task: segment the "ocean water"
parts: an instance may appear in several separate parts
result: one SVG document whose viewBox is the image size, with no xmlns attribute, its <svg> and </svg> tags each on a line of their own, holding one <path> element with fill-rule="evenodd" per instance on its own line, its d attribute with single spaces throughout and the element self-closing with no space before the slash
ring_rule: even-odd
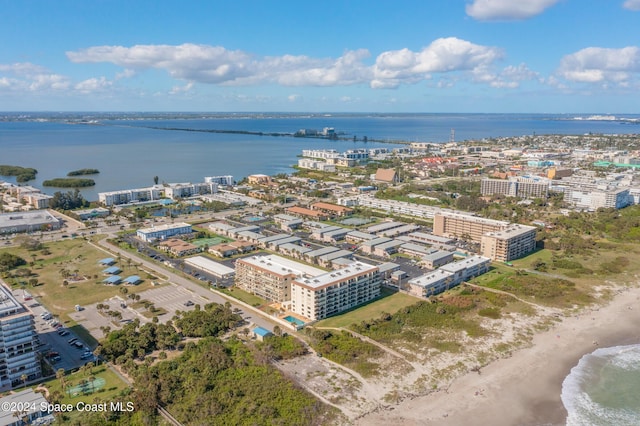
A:
<svg viewBox="0 0 640 426">
<path fill-rule="evenodd" d="M 592 353 L 583 356 L 577 365 L 566 378 L 563 383 L 561 397 L 564 405 L 568 412 L 567 426 L 633 426 L 640 425 L 640 345 L 631 345 L 597 349 Z"/>
<path fill-rule="evenodd" d="M 640 133 L 640 125 L 627 120 L 638 120 L 640 116 L 621 116 L 625 121 L 576 120 L 574 115 L 516 114 L 265 114 L 75 113 L 0 113 L 0 163 L 38 169 L 37 179 L 27 184 L 42 188 L 43 192 L 51 194 L 61 189 L 41 187 L 44 180 L 63 177 L 70 171 L 85 168 L 100 169 L 100 175 L 88 176 L 96 181 L 95 187 L 80 189 L 86 200 L 97 200 L 98 192 L 150 186 L 155 175 L 162 182 L 201 182 L 205 176 L 232 175 L 238 180 L 250 174 L 267 174 L 290 173 L 303 149 L 320 149 L 333 148 L 339 150 L 380 147 L 397 148 L 393 141 L 448 142 L 453 128 L 457 141 L 505 136 L 517 136 L 537 134 Z M 354 135 L 360 140 L 366 135 L 370 142 L 346 140 L 333 141 L 319 139 L 171 130 L 166 129 L 226 130 L 273 133 L 293 133 L 300 129 L 320 129 L 332 126 L 339 134 L 352 139 Z M 97 124 L 77 124 L 80 119 Z M 13 183 L 12 178 L 0 177 Z"/>
</svg>

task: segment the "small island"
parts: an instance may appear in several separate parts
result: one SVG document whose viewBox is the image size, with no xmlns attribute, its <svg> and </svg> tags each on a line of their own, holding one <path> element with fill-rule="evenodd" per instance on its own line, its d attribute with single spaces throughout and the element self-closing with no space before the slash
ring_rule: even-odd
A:
<svg viewBox="0 0 640 426">
<path fill-rule="evenodd" d="M 46 180 L 41 185 L 49 187 L 72 188 L 87 187 L 91 186 L 95 186 L 95 181 L 91 179 L 67 178 L 54 178 L 56 179 Z"/>
<path fill-rule="evenodd" d="M 101 172 L 97 169 L 84 168 L 86 169 L 81 169 L 72 171 L 67 174 L 67 176 L 72 176 L 91 175 L 98 174 Z"/>
<path fill-rule="evenodd" d="M 27 168 L 19 166 L 4 165 L 0 165 L 0 175 L 5 176 L 16 176 L 16 180 L 19 184 L 36 178 L 37 170 L 32 168 Z"/>
</svg>

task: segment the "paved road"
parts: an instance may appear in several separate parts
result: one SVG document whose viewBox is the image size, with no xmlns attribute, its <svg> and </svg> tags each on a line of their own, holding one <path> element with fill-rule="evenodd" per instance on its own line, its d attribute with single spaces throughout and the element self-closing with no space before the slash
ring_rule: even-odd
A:
<svg viewBox="0 0 640 426">
<path fill-rule="evenodd" d="M 227 298 L 218 293 L 208 289 L 156 263 L 114 246 L 108 243 L 106 238 L 99 241 L 99 245 L 105 250 L 113 254 L 119 254 L 123 258 L 131 258 L 134 263 L 141 264 L 143 268 L 154 272 L 160 276 L 164 277 L 171 283 L 176 284 L 195 295 L 193 302 L 198 302 L 197 296 L 208 303 L 212 302 L 222 304 L 228 301 L 232 304 L 232 309 L 239 308 L 243 313 L 243 317 L 249 322 L 261 327 L 272 330 L 274 325 L 282 326 L 282 324 L 273 320 L 261 311 L 247 305 L 240 304 L 235 300 L 231 298 Z"/>
</svg>

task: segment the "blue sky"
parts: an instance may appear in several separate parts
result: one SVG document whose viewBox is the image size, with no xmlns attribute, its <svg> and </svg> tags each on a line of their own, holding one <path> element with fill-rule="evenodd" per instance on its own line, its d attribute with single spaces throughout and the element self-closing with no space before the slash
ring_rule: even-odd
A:
<svg viewBox="0 0 640 426">
<path fill-rule="evenodd" d="M 212 1 L 0 0 L 0 111 L 198 111 L 377 112 L 463 112 L 640 113 L 640 0 L 344 0 Z"/>
</svg>

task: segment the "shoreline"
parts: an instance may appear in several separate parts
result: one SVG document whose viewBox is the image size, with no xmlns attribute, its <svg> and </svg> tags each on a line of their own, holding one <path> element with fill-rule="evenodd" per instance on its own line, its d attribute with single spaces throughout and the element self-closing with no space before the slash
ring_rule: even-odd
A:
<svg viewBox="0 0 640 426">
<path fill-rule="evenodd" d="M 618 292 L 608 304 L 591 309 L 587 308 L 577 315 L 566 317 L 546 331 L 536 333 L 530 346 L 516 351 L 509 357 L 496 360 L 482 369 L 480 373 L 470 372 L 454 380 L 448 389 L 402 402 L 388 410 L 369 414 L 357 420 L 355 424 L 364 426 L 393 424 L 401 426 L 433 424 L 442 425 L 537 425 L 565 425 L 567 413 L 561 400 L 562 383 L 583 356 L 603 347 L 621 346 L 640 343 L 640 330 L 637 326 L 640 321 L 640 287 L 620 287 Z"/>
</svg>

